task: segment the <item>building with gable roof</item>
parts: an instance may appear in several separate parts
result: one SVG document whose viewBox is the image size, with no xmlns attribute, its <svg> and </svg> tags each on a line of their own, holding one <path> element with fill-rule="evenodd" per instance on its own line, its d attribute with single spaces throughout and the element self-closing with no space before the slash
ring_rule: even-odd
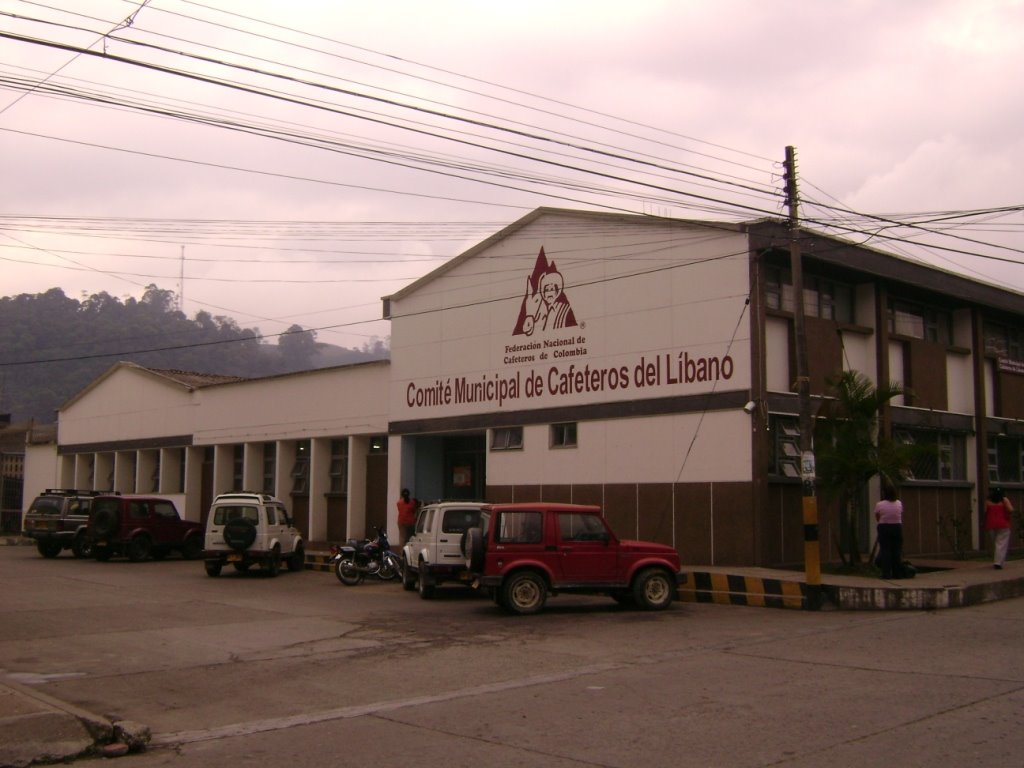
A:
<svg viewBox="0 0 1024 768">
<path fill-rule="evenodd" d="M 620 534 L 672 543 L 690 563 L 772 565 L 799 563 L 804 557 L 788 229 L 777 220 L 732 224 L 540 208 L 382 301 L 384 317 L 391 321 L 391 361 L 243 381 L 191 381 L 175 373 L 118 365 L 60 409 L 59 475 L 80 485 L 184 494 L 186 514 L 198 520 L 214 493 L 235 489 L 271 490 L 289 502 L 307 536 L 315 541 L 361 535 L 373 521 L 395 525 L 394 501 L 403 486 L 422 498 L 600 503 Z M 811 392 L 819 403 L 836 371 L 857 370 L 874 382 L 897 381 L 907 389 L 884 414 L 882 429 L 928 449 L 903 489 L 907 554 L 936 554 L 964 546 L 949 535 L 968 536 L 971 549 L 982 545 L 979 515 L 988 486 L 1000 483 L 1019 509 L 1024 489 L 1024 295 L 840 239 L 803 231 L 801 239 Z M 821 507 L 820 544 L 824 559 L 834 559 L 842 537 L 833 508 Z M 863 501 L 863 539 L 872 536 L 867 511 L 877 485 Z M 950 519 L 967 522 L 962 533 L 949 534 Z"/>
</svg>

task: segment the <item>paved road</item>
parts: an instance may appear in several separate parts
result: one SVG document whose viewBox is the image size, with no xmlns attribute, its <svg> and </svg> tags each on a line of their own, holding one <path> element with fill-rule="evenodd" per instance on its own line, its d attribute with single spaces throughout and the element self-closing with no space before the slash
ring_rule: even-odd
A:
<svg viewBox="0 0 1024 768">
<path fill-rule="evenodd" d="M 392 582 L 345 588 L 330 574 L 309 571 L 271 579 L 252 574 L 206 578 L 200 562 L 143 563 L 42 560 L 31 547 L 0 547 L 0 665 L 6 673 L 58 699 L 111 718 L 145 722 L 155 733 L 151 750 L 121 760 L 135 766 L 216 766 L 284 761 L 291 766 L 358 765 L 487 766 L 866 766 L 1020 766 L 1024 750 L 1024 599 L 936 612 L 809 612 L 681 603 L 662 614 L 625 611 L 604 598 L 556 597 L 540 617 L 505 617 L 488 601 L 458 590 L 439 591 L 438 599 L 426 602 Z"/>
</svg>

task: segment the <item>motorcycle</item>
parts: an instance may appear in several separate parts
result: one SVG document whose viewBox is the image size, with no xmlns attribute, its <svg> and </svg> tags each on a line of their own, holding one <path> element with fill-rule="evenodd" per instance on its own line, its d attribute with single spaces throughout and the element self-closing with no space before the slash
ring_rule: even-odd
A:
<svg viewBox="0 0 1024 768">
<path fill-rule="evenodd" d="M 401 561 L 398 555 L 391 550 L 386 531 L 378 526 L 376 539 L 350 540 L 344 545 L 335 545 L 331 547 L 331 566 L 340 582 L 348 586 L 358 585 L 369 575 L 386 581 L 400 578 L 402 570 Z"/>
</svg>

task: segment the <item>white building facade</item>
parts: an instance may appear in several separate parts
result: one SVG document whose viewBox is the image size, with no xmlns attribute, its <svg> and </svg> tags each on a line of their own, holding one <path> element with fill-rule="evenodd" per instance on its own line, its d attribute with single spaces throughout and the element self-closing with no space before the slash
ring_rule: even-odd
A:
<svg viewBox="0 0 1024 768">
<path fill-rule="evenodd" d="M 778 221 L 733 225 L 541 208 L 383 301 L 391 327 L 391 361 L 247 381 L 206 379 L 119 364 L 60 409 L 56 472 L 61 485 L 180 494 L 187 516 L 200 519 L 213 494 L 234 489 L 270 490 L 287 501 L 311 540 L 345 539 L 385 520 L 396 534 L 394 502 L 403 486 L 422 499 L 542 500 L 600 504 L 620 534 L 670 543 L 689 563 L 774 565 L 801 562 L 803 550 L 802 495 L 794 448 L 798 441 L 789 232 Z M 921 463 L 902 489 L 908 554 L 937 554 L 981 546 L 979 512 L 989 485 L 1002 484 L 1019 508 L 1024 482 L 1024 296 L 835 239 L 801 233 L 812 394 L 820 400 L 836 372 L 857 369 L 872 381 L 899 381 L 908 391 L 883 414 L 882 429 L 902 439 L 934 447 L 934 460 Z M 819 538 L 823 559 L 834 559 L 843 537 L 833 508 L 822 506 Z M 878 495 L 875 487 L 864 500 L 863 542 L 870 541 L 867 506 Z"/>
</svg>

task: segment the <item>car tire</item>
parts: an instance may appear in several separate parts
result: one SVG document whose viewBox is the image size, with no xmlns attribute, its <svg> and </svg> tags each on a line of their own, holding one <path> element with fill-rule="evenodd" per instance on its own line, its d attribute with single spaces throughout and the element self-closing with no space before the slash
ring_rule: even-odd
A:
<svg viewBox="0 0 1024 768">
<path fill-rule="evenodd" d="M 433 598 L 435 590 L 435 584 L 429 575 L 425 561 L 421 557 L 418 563 L 417 586 L 418 593 L 421 599 L 428 600 Z"/>
<path fill-rule="evenodd" d="M 474 527 L 466 530 L 462 543 L 462 549 L 467 561 L 467 567 L 470 572 L 476 573 L 482 570 L 484 557 L 484 549 L 483 530 L 479 527 Z"/>
<path fill-rule="evenodd" d="M 620 592 L 615 592 L 611 593 L 611 596 L 616 603 L 624 607 L 634 607 L 635 604 L 633 598 L 632 592 L 628 591 L 622 591 Z"/>
<path fill-rule="evenodd" d="M 148 535 L 140 534 L 132 539 L 128 544 L 126 548 L 126 553 L 129 559 L 133 562 L 141 562 L 149 559 L 152 551 L 153 546 L 152 541 Z"/>
<path fill-rule="evenodd" d="M 403 591 L 414 591 L 417 587 L 417 583 L 416 572 L 411 569 L 407 561 L 403 557 L 401 574 Z"/>
<path fill-rule="evenodd" d="M 84 532 L 81 532 L 76 535 L 72 545 L 72 552 L 75 558 L 81 559 L 90 558 L 92 555 L 92 546 L 90 541 L 86 536 Z"/>
<path fill-rule="evenodd" d="M 108 538 L 113 536 L 116 532 L 119 526 L 119 511 L 110 507 L 104 506 L 94 512 L 90 521 L 91 533 L 97 538 Z"/>
<path fill-rule="evenodd" d="M 534 571 L 520 571 L 506 578 L 500 588 L 501 592 L 501 605 L 509 612 L 520 615 L 536 614 L 542 610 L 546 602 L 548 589 L 544 578 Z"/>
<path fill-rule="evenodd" d="M 223 528 L 223 538 L 226 544 L 232 549 L 236 551 L 244 551 L 250 547 L 254 542 L 257 534 L 256 527 L 252 522 L 244 518 L 236 518 L 227 522 Z"/>
<path fill-rule="evenodd" d="M 42 557 L 49 559 L 56 558 L 61 552 L 63 548 L 62 544 L 58 541 L 51 541 L 37 540 L 37 550 Z"/>
<path fill-rule="evenodd" d="M 291 572 L 301 572 L 305 567 L 305 554 L 304 547 L 300 544 L 293 552 L 288 559 L 288 570 Z"/>
<path fill-rule="evenodd" d="M 275 577 L 279 574 L 281 565 L 281 558 L 279 548 L 275 547 L 265 564 L 267 574 L 271 577 Z"/>
<path fill-rule="evenodd" d="M 198 533 L 188 536 L 184 541 L 181 548 L 181 554 L 184 559 L 189 560 L 194 560 L 200 558 L 203 553 L 203 540 Z"/>
<path fill-rule="evenodd" d="M 632 591 L 633 595 L 633 601 L 638 608 L 650 611 L 663 610 L 669 607 L 675 597 L 675 589 L 672 577 L 664 570 L 657 568 L 649 568 L 640 572 L 635 578 Z"/>
<path fill-rule="evenodd" d="M 210 577 L 216 577 L 220 575 L 222 568 L 222 563 L 218 560 L 209 560 L 204 563 L 206 574 Z"/>
</svg>

